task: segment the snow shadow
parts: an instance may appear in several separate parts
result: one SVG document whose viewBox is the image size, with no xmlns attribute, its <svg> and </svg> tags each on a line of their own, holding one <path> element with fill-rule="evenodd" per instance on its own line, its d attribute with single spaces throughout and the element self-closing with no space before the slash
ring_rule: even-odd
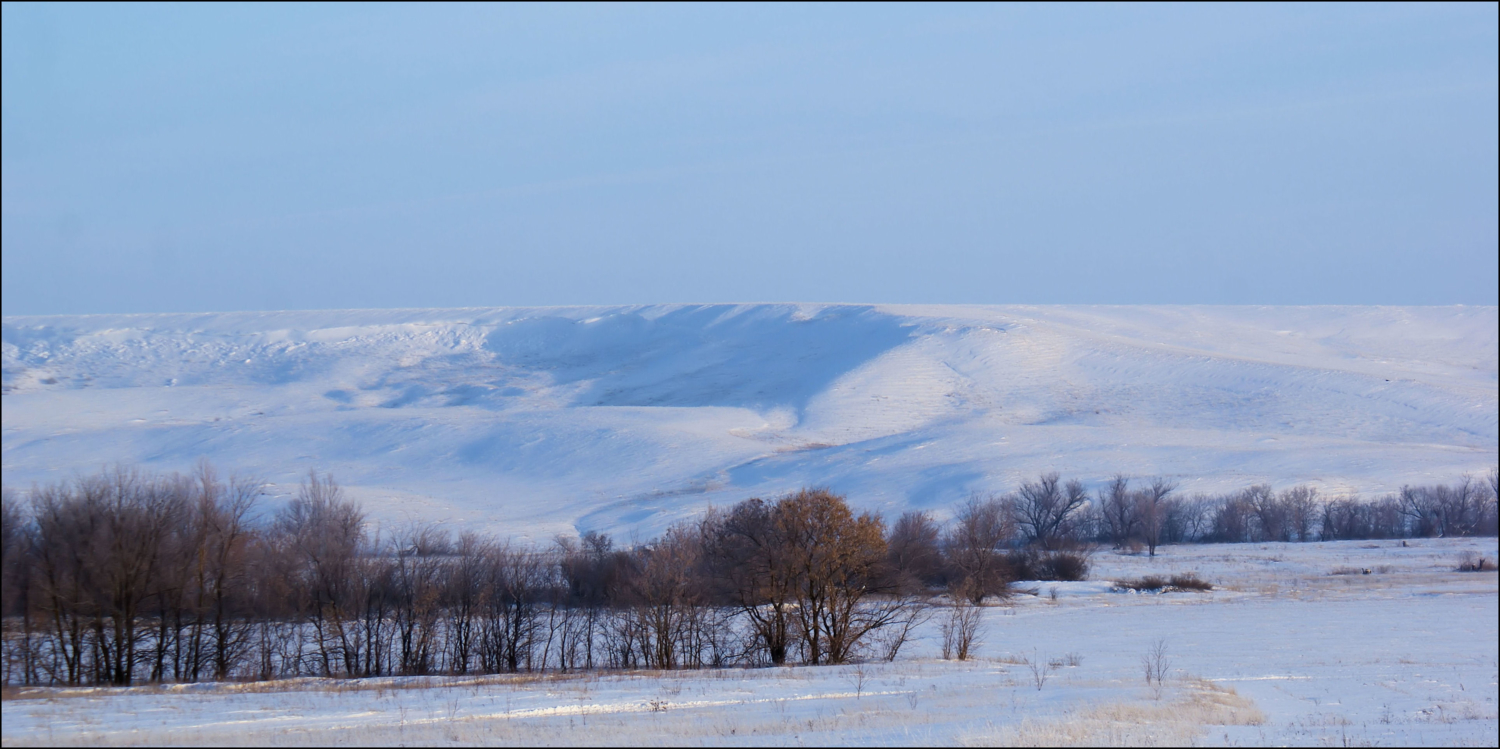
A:
<svg viewBox="0 0 1500 749">
<path fill-rule="evenodd" d="M 792 305 L 705 305 L 674 309 L 654 318 L 632 310 L 585 320 L 556 316 L 524 318 L 489 332 L 485 346 L 506 366 L 550 372 L 556 384 L 588 383 L 574 403 L 580 406 L 744 407 L 758 410 L 775 407 L 803 408 L 809 399 L 844 373 L 908 340 L 914 331 L 910 324 L 867 306 L 831 306 L 812 310 Z"/>
</svg>

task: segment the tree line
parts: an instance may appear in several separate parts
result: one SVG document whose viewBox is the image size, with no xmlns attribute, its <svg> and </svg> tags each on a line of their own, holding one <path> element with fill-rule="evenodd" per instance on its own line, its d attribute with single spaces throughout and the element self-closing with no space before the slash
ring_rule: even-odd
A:
<svg viewBox="0 0 1500 749">
<path fill-rule="evenodd" d="M 318 675 L 337 677 L 840 663 L 863 658 L 893 659 L 936 604 L 952 604 L 954 621 L 971 630 L 978 621 L 972 607 L 1026 579 L 1084 579 L 1091 549 L 1101 544 L 1153 554 L 1161 544 L 1192 542 L 1298 541 L 1496 533 L 1496 471 L 1484 480 L 1411 488 L 1369 502 L 1345 497 L 1325 502 L 1308 486 L 1276 492 L 1263 485 L 1220 496 L 1180 496 L 1172 482 L 1153 478 L 1134 486 L 1122 475 L 1093 492 L 1052 472 L 1024 483 L 1010 494 L 969 498 L 942 524 L 927 512 L 906 512 L 890 525 L 877 513 L 856 513 L 840 495 L 819 488 L 712 509 L 646 542 L 622 547 L 596 531 L 535 546 L 423 524 L 378 529 L 330 477 L 311 473 L 291 500 L 273 512 L 260 506 L 261 483 L 220 475 L 206 462 L 190 475 L 158 475 L 123 467 L 21 493 L 3 492 L 3 681 L 8 684 L 130 684 Z"/>
</svg>

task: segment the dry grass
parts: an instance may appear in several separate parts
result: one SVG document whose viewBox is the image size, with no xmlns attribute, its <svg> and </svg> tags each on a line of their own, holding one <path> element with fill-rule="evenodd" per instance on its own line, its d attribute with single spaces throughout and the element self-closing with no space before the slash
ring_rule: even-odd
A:
<svg viewBox="0 0 1500 749">
<path fill-rule="evenodd" d="M 1266 719 L 1263 713 L 1233 689 L 1219 686 L 1201 679 L 1183 679 L 1179 698 L 1170 702 L 1112 703 L 1085 708 L 1060 721 L 1024 721 L 1017 725 L 991 733 L 961 737 L 961 743 L 971 746 L 1028 746 L 1051 747 L 1087 746 L 1188 746 L 1210 726 L 1261 725 Z"/>
</svg>

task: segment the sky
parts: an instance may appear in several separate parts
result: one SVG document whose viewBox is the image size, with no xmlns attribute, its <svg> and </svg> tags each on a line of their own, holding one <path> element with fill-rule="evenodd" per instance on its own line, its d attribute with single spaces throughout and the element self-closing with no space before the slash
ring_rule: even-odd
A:
<svg viewBox="0 0 1500 749">
<path fill-rule="evenodd" d="M 1500 12 L 1496 4 L 1422 5 L 70 5 L 3 3 L 3 138 L 0 302 L 4 315 L 300 309 L 782 301 L 911 303 L 1306 304 L 1498 304 L 1500 279 Z"/>
</svg>

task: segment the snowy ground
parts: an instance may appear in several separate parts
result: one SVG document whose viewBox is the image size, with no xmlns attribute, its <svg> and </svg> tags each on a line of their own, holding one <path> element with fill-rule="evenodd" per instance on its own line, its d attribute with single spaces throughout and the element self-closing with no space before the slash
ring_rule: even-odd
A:
<svg viewBox="0 0 1500 749">
<path fill-rule="evenodd" d="M 1497 745 L 1500 674 L 1496 574 L 1452 572 L 1461 549 L 1496 556 L 1495 538 L 1418 541 L 1168 547 L 1158 559 L 1100 553 L 1094 582 L 1029 584 L 1038 592 L 989 609 L 978 659 L 964 663 L 941 661 L 933 625 L 896 662 L 837 667 L 585 675 L 285 682 L 103 690 L 8 690 L 3 706 L 3 745 L 50 744 L 754 744 L 1395 745 Z M 1109 579 L 1192 570 L 1222 586 L 1211 593 L 1129 594 L 1110 591 Z M 1166 641 L 1172 670 L 1168 686 L 1158 695 L 1142 681 L 1140 658 L 1158 637 Z M 1038 690 L 1032 670 L 1020 660 L 1065 660 L 1071 653 L 1078 664 L 1059 666 Z"/>
<path fill-rule="evenodd" d="M 1312 483 L 1327 493 L 1375 493 L 1482 472 L 1497 461 L 1497 354 L 1500 320 L 1495 307 L 1038 307 L 724 305 L 584 308 L 348 311 L 5 318 L 2 331 L 4 484 L 18 489 L 122 461 L 161 470 L 187 470 L 199 457 L 273 481 L 272 494 L 285 498 L 308 468 L 330 471 L 383 522 L 418 518 L 536 539 L 590 530 L 649 537 L 674 520 L 754 495 L 771 496 L 806 485 L 825 485 L 891 517 L 913 507 L 945 511 L 972 492 L 1005 491 L 1047 469 L 1095 483 L 1115 473 L 1174 476 L 1184 492 L 1234 490 L 1255 482 Z"/>
</svg>

